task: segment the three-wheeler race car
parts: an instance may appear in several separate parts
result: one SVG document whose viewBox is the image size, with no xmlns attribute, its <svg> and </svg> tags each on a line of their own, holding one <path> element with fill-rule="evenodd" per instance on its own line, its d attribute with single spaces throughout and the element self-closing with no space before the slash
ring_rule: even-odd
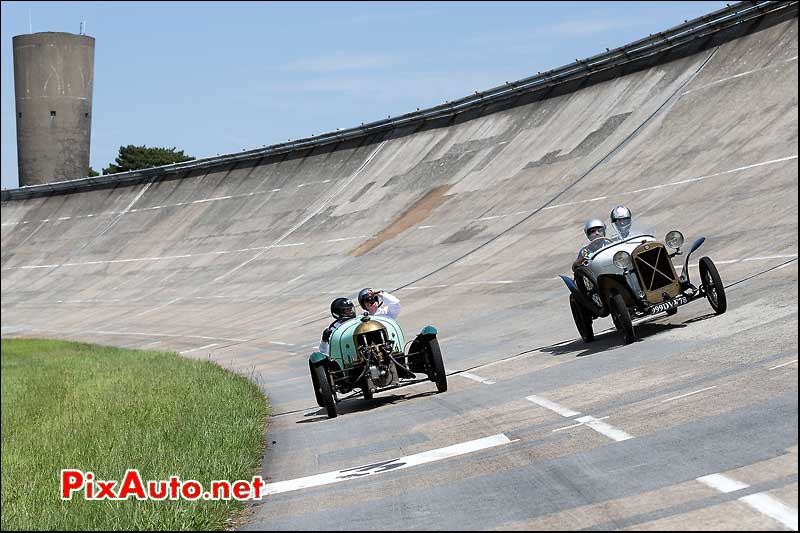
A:
<svg viewBox="0 0 800 533">
<path fill-rule="evenodd" d="M 671 258 L 682 254 L 683 234 L 677 230 L 668 232 L 663 242 L 656 240 L 652 232 L 634 231 L 624 238 L 612 231 L 608 236 L 592 240 L 582 251 L 584 260 L 574 268 L 574 280 L 566 276 L 560 276 L 570 290 L 570 306 L 575 324 L 583 340 L 588 343 L 594 339 L 592 320 L 610 315 L 616 328 L 623 336 L 626 345 L 636 340 L 632 320 L 665 312 L 669 315 L 677 314 L 677 308 L 701 297 L 706 297 L 717 315 L 724 313 L 727 308 L 725 289 L 716 267 L 710 258 L 702 257 L 699 262 L 700 285 L 696 286 L 690 281 L 688 264 L 689 258 L 705 241 L 705 237 L 698 238 L 686 254 L 680 276 L 676 272 Z"/>
<path fill-rule="evenodd" d="M 346 394 L 358 388 L 365 399 L 370 400 L 377 391 L 398 386 L 416 378 L 416 373 L 426 374 L 429 380 L 435 383 L 439 393 L 447 391 L 447 379 L 435 327 L 425 326 L 411 343 L 408 353 L 404 352 L 405 346 L 403 332 L 395 321 L 385 316 L 372 316 L 365 312 L 363 316 L 352 318 L 341 325 L 331 334 L 329 354 L 314 351 L 309 358 L 309 366 L 317 404 L 325 408 L 329 419 L 337 416 L 336 404 L 339 400 L 337 394 Z"/>
</svg>

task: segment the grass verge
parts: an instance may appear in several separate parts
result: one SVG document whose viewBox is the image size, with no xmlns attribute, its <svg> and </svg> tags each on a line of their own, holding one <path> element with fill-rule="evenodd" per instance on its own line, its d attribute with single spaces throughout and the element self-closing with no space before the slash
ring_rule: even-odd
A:
<svg viewBox="0 0 800 533">
<path fill-rule="evenodd" d="M 68 468 L 94 473 L 95 479 L 122 480 L 127 469 L 138 469 L 143 480 L 166 480 L 176 475 L 183 480 L 197 480 L 207 488 L 212 480 L 249 480 L 258 473 L 263 452 L 268 405 L 262 393 L 253 383 L 210 362 L 193 361 L 173 353 L 130 350 L 72 342 L 34 339 L 3 339 L 0 347 L 2 462 L 2 529 L 45 530 L 220 530 L 245 505 L 237 501 L 188 501 L 183 499 L 159 501 L 87 501 L 77 492 L 70 501 L 60 500 L 60 470 Z"/>
</svg>

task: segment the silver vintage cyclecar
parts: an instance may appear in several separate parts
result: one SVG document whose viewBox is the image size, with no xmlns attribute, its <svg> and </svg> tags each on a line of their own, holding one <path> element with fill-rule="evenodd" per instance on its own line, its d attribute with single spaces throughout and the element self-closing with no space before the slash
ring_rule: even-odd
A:
<svg viewBox="0 0 800 533">
<path fill-rule="evenodd" d="M 574 279 L 561 275 L 570 292 L 570 306 L 576 326 L 583 340 L 589 342 L 594 339 L 593 320 L 611 315 L 615 327 L 623 336 L 626 345 L 636 339 L 632 320 L 665 312 L 669 315 L 675 314 L 678 307 L 705 296 L 716 314 L 723 314 L 727 308 L 725 289 L 715 265 L 709 257 L 702 257 L 699 262 L 700 285 L 694 285 L 690 279 L 688 263 L 690 255 L 705 242 L 705 237 L 698 238 L 686 252 L 680 275 L 676 271 L 671 258 L 682 254 L 681 247 L 685 240 L 680 231 L 668 231 L 663 242 L 656 239 L 652 231 L 633 229 L 626 237 L 618 233 L 612 228 L 608 235 L 591 241 L 583 250 L 585 259 L 574 268 Z"/>
</svg>

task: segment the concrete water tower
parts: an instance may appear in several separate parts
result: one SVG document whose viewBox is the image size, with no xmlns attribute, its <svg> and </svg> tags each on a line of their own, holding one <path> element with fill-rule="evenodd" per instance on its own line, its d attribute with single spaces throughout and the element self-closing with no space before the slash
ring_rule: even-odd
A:
<svg viewBox="0 0 800 533">
<path fill-rule="evenodd" d="M 93 74 L 95 38 L 89 36 L 58 32 L 43 32 L 13 36 L 13 47 L 19 180 L 20 186 L 25 186 L 80 178 L 88 176 L 92 109 Z"/>
</svg>

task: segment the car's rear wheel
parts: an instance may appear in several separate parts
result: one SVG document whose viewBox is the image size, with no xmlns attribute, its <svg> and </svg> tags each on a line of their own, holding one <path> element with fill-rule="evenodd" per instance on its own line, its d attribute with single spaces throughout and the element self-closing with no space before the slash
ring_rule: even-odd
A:
<svg viewBox="0 0 800 533">
<path fill-rule="evenodd" d="M 708 300 L 711 306 L 717 315 L 723 314 L 727 309 L 727 302 L 724 285 L 713 261 L 707 257 L 702 257 L 699 262 L 699 269 L 705 292 Z"/>
<path fill-rule="evenodd" d="M 331 385 L 329 375 L 322 363 L 312 366 L 315 377 L 315 389 L 322 401 L 329 418 L 335 418 L 337 414 L 336 404 Z"/>
<path fill-rule="evenodd" d="M 437 391 L 440 393 L 447 391 L 447 378 L 438 341 L 435 337 L 426 340 L 427 355 L 429 359 L 429 365 L 433 371 L 433 375 L 428 377 L 436 383 Z"/>
<path fill-rule="evenodd" d="M 574 295 L 570 294 L 570 306 L 575 324 L 582 339 L 586 342 L 591 342 L 594 338 L 592 323 L 592 319 L 587 310 L 584 309 L 577 301 Z"/>
<path fill-rule="evenodd" d="M 610 297 L 610 309 L 613 321 L 618 331 L 622 332 L 625 345 L 635 341 L 635 335 L 631 317 L 622 295 L 615 293 Z"/>
</svg>

